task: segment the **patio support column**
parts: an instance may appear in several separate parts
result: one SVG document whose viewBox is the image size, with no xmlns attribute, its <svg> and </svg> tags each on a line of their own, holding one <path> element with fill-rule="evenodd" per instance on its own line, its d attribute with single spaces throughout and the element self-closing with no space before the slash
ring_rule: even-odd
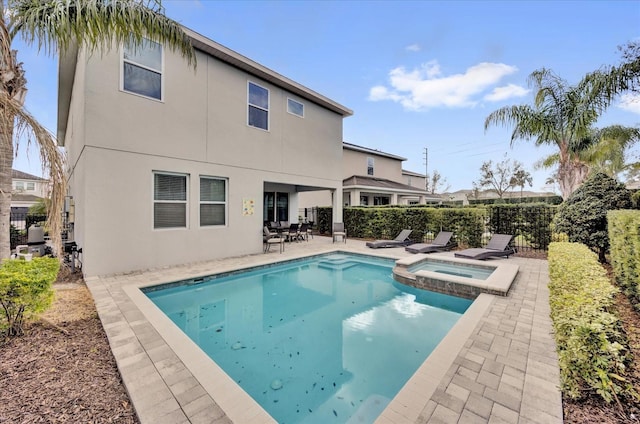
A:
<svg viewBox="0 0 640 424">
<path fill-rule="evenodd" d="M 398 197 L 397 193 L 392 193 L 390 197 L 391 197 L 390 200 L 391 200 L 390 203 L 392 205 L 397 205 L 398 203 Z"/>
<path fill-rule="evenodd" d="M 350 206 L 360 206 L 360 190 L 354 189 L 352 192 L 352 194 Z"/>
<path fill-rule="evenodd" d="M 333 210 L 333 222 L 343 222 L 343 195 L 342 186 L 332 190 L 333 196 L 332 194 L 333 202 L 332 206 Z"/>
</svg>

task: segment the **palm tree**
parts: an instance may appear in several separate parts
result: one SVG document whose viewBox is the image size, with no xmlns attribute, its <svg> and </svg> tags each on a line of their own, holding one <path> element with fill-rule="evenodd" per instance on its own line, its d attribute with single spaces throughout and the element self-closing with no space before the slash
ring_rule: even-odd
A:
<svg viewBox="0 0 640 424">
<path fill-rule="evenodd" d="M 589 143 L 589 147 L 576 153 L 580 160 L 588 166 L 589 170 L 589 175 L 599 172 L 603 173 L 613 178 L 618 178 L 620 173 L 632 168 L 635 164 L 627 162 L 627 151 L 632 145 L 640 140 L 640 129 L 633 127 L 627 127 L 619 125 L 614 125 L 601 129 L 593 129 L 589 138 L 594 141 Z M 540 167 L 548 168 L 557 166 L 559 162 L 559 154 L 552 154 L 539 162 Z"/>
<path fill-rule="evenodd" d="M 43 168 L 48 171 L 52 186 L 48 225 L 55 251 L 60 252 L 62 219 L 61 214 L 66 188 L 64 156 L 57 146 L 54 136 L 41 125 L 23 106 L 27 90 L 24 70 L 17 57 L 17 51 L 12 48 L 12 42 L 19 34 L 29 45 L 36 45 L 47 54 L 62 54 L 74 47 L 84 48 L 88 53 L 107 50 L 126 44 L 139 47 L 148 38 L 158 42 L 179 53 L 195 68 L 195 53 L 189 38 L 178 23 L 164 16 L 158 0 L 0 0 L 0 233 L 0 258 L 7 258 L 10 254 L 10 231 L 11 171 L 15 152 L 22 136 L 26 136 L 28 142 L 34 142 L 39 146 Z"/>
<path fill-rule="evenodd" d="M 635 40 L 627 43 L 626 45 L 618 47 L 622 55 L 622 63 L 617 66 L 609 66 L 588 74 L 584 77 L 580 83 L 584 90 L 590 93 L 593 99 L 599 103 L 600 110 L 603 111 L 623 92 L 628 92 L 640 94 L 640 41 Z M 640 101 L 637 97 L 635 101 Z"/>
<path fill-rule="evenodd" d="M 485 120 L 485 131 L 489 126 L 500 124 L 505 125 L 514 124 L 511 139 L 511 146 L 518 139 L 533 140 L 537 146 L 545 144 L 558 146 L 556 178 L 564 200 L 587 178 L 589 167 L 582 158 L 582 153 L 597 142 L 593 137 L 593 127 L 602 109 L 602 93 L 598 96 L 593 87 L 582 84 L 571 86 L 549 69 L 535 70 L 529 77 L 529 84 L 534 86 L 536 93 L 533 107 L 526 105 L 520 105 L 504 107 L 491 113 Z"/>
</svg>

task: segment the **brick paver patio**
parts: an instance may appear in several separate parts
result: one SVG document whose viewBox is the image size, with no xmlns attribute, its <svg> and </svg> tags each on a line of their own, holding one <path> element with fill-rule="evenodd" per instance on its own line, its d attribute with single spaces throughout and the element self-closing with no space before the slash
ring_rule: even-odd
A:
<svg viewBox="0 0 640 424">
<path fill-rule="evenodd" d="M 505 260 L 520 265 L 520 271 L 507 298 L 482 294 L 375 422 L 383 423 L 562 423 L 562 410 L 557 359 L 549 315 L 547 261 L 513 257 Z M 333 244 L 331 238 L 316 237 L 308 242 L 287 244 L 283 254 L 276 249 L 268 253 L 119 275 L 87 278 L 86 282 L 91 291 L 125 385 L 142 423 L 271 423 L 276 422 L 182 334 L 171 325 L 169 319 L 154 308 L 137 287 L 185 279 L 324 252 L 340 250 L 399 258 L 409 255 L 402 249 L 368 249 L 362 241 L 348 240 L 346 244 Z"/>
</svg>

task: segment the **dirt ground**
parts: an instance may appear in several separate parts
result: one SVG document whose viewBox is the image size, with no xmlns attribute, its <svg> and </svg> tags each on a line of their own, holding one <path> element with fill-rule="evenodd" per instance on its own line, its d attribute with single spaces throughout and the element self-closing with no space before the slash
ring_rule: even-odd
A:
<svg viewBox="0 0 640 424">
<path fill-rule="evenodd" d="M 51 309 L 45 313 L 39 321 L 27 325 L 25 336 L 7 340 L 0 339 L 0 423 L 116 423 L 135 424 L 139 422 L 122 382 L 88 289 L 78 275 L 68 275 L 55 282 L 56 299 Z M 637 404 L 608 405 L 595 396 L 582 402 L 563 401 L 564 423 L 589 424 L 640 423 L 640 410 Z M 640 358 L 640 315 L 633 310 L 626 296 L 618 295 L 618 312 L 623 321 L 635 358 Z M 640 390 L 640 365 L 636 359 L 632 371 L 636 389 Z"/>
<path fill-rule="evenodd" d="M 55 283 L 56 299 L 52 308 L 45 313 L 39 321 L 28 324 L 24 336 L 8 340 L 0 340 L 0 423 L 113 423 L 134 424 L 139 422 L 123 385 L 89 291 L 81 279 L 69 276 L 64 280 Z"/>
</svg>

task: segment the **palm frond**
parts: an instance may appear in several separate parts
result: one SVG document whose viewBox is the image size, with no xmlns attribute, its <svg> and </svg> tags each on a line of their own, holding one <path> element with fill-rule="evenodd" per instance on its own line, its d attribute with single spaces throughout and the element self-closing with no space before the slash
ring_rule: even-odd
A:
<svg viewBox="0 0 640 424">
<path fill-rule="evenodd" d="M 189 38 L 178 23 L 159 12 L 148 8 L 140 0 L 8 0 L 12 13 L 10 30 L 13 35 L 19 33 L 28 44 L 37 44 L 38 48 L 48 54 L 63 53 L 73 46 L 82 46 L 89 54 L 99 51 L 103 52 L 126 43 L 138 46 L 147 38 L 167 46 L 170 50 L 179 52 L 191 66 L 196 67 L 195 52 Z"/>
<path fill-rule="evenodd" d="M 12 128 L 14 132 L 0 131 L 4 137 L 0 142 L 5 143 L 11 143 L 15 140 L 15 151 L 18 151 L 18 141 L 26 138 L 27 144 L 36 143 L 39 149 L 43 171 L 48 171 L 52 189 L 50 196 L 51 201 L 50 206 L 51 213 L 48 215 L 47 224 L 50 229 L 50 235 L 54 250 L 61 258 L 61 243 L 62 217 L 61 212 L 67 189 L 65 169 L 65 157 L 58 147 L 53 135 L 45 128 L 16 100 L 8 97 L 6 93 L 0 91 L 0 125 L 3 129 Z"/>
</svg>

